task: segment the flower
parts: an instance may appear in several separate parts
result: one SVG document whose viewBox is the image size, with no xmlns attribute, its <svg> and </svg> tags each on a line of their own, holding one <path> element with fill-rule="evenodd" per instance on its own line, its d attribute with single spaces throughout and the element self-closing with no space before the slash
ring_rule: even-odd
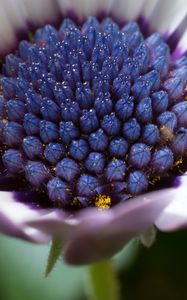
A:
<svg viewBox="0 0 187 300">
<path fill-rule="evenodd" d="M 58 31 L 51 24 L 41 28 L 30 37 L 31 41 L 22 41 L 16 52 L 5 57 L 1 79 L 2 95 L 0 99 L 0 133 L 2 160 L 1 164 L 0 195 L 0 231 L 4 234 L 39 243 L 47 242 L 56 238 L 65 240 L 64 259 L 71 264 L 84 264 L 110 257 L 118 251 L 133 237 L 141 234 L 154 223 L 159 229 L 169 231 L 185 226 L 187 221 L 186 198 L 186 168 L 185 164 L 187 144 L 187 103 L 185 99 L 185 90 L 187 82 L 187 60 L 185 53 L 186 5 L 185 1 L 173 1 L 172 5 L 167 1 L 142 1 L 134 8 L 130 1 L 118 1 L 119 6 L 108 1 L 90 3 L 46 0 L 29 3 L 17 0 L 10 12 L 8 0 L 2 4 L 3 29 L 0 49 L 3 59 L 5 53 L 16 47 L 18 41 L 14 34 L 15 31 L 23 33 L 47 23 L 57 24 L 62 11 L 64 20 Z M 82 27 L 66 17 L 71 16 Z M 153 29 L 161 33 L 152 34 Z M 92 17 L 87 19 L 88 14 L 97 17 Z M 106 16 L 112 16 L 115 22 Z"/>
</svg>

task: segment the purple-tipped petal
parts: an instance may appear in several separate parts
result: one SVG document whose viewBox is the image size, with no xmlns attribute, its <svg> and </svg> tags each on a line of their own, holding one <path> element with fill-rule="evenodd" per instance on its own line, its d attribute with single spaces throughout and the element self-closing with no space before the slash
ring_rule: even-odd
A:
<svg viewBox="0 0 187 300">
<path fill-rule="evenodd" d="M 99 210 L 95 208 L 86 209 L 75 216 L 75 218 L 71 218 L 61 219 L 60 214 L 58 215 L 38 217 L 26 223 L 27 225 L 38 229 L 57 238 L 65 237 L 67 241 L 65 248 L 64 257 L 67 262 L 71 264 L 86 264 L 110 257 L 119 250 L 132 238 L 144 232 L 156 220 L 163 210 L 176 196 L 177 190 L 173 188 L 167 189 L 158 192 L 154 192 L 142 195 L 133 200 L 126 202 L 108 210 Z"/>
<path fill-rule="evenodd" d="M 139 196 L 135 199 L 117 206 L 111 210 L 105 211 L 90 211 L 90 215 L 86 215 L 86 212 L 81 215 L 80 219 L 84 220 L 78 231 L 72 239 L 70 240 L 65 249 L 64 255 L 65 261 L 71 264 L 85 264 L 104 259 L 109 258 L 122 248 L 130 239 L 144 232 L 155 221 L 162 211 L 174 198 L 176 194 L 176 189 L 170 189 Z"/>
<path fill-rule="evenodd" d="M 167 205 L 158 218 L 157 218 L 155 223 L 158 228 L 163 231 L 173 231 L 187 226 L 187 175 L 183 175 L 185 176 L 180 177 L 180 183 L 178 188 L 178 192 L 176 194 L 175 201 L 173 201 L 168 205 Z"/>
</svg>

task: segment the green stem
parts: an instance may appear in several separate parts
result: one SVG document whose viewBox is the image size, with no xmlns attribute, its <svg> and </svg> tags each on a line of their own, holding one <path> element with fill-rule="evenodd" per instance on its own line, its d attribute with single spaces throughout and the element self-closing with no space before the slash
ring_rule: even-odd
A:
<svg viewBox="0 0 187 300">
<path fill-rule="evenodd" d="M 52 239 L 48 260 L 46 269 L 45 274 L 46 277 L 50 274 L 54 267 L 58 259 L 62 253 L 63 245 L 64 245 L 64 241 L 60 239 L 54 239 L 53 241 Z"/>
<path fill-rule="evenodd" d="M 119 300 L 119 287 L 117 278 L 115 272 L 113 268 L 112 261 L 108 260 L 107 261 L 103 261 L 89 266 L 87 269 L 86 285 L 88 298 L 90 300 Z"/>
</svg>

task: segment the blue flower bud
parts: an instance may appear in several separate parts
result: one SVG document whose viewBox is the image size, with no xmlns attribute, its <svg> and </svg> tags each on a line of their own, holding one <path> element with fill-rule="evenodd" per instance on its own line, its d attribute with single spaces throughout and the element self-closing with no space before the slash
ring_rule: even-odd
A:
<svg viewBox="0 0 187 300">
<path fill-rule="evenodd" d="M 17 173 L 23 170 L 24 165 L 24 161 L 22 153 L 18 150 L 13 149 L 9 149 L 5 151 L 2 157 L 3 162 L 5 166 L 11 174 L 12 173 Z"/>
<path fill-rule="evenodd" d="M 83 110 L 82 115 L 80 118 L 80 124 L 82 132 L 87 134 L 92 132 L 96 130 L 98 128 L 99 124 L 99 123 L 96 112 L 94 109 L 92 109 L 88 111 L 87 110 Z"/>
<path fill-rule="evenodd" d="M 47 185 L 48 193 L 51 200 L 55 202 L 59 202 L 62 203 L 63 206 L 68 205 L 70 200 L 70 195 L 69 191 L 70 189 L 67 183 L 66 183 L 57 177 L 50 180 Z"/>
<path fill-rule="evenodd" d="M 133 119 L 130 119 L 126 122 L 124 123 L 123 130 L 123 135 L 128 139 L 131 141 L 136 141 L 139 137 L 141 132 L 141 128 L 139 124 L 135 118 L 131 118 Z"/>
<path fill-rule="evenodd" d="M 109 146 L 109 152 L 111 155 L 112 156 L 119 158 L 123 158 L 127 152 L 128 148 L 128 142 L 122 137 L 117 137 L 113 139 L 112 139 Z"/>
<path fill-rule="evenodd" d="M 43 163 L 36 161 L 28 161 L 25 167 L 25 176 L 26 178 L 33 186 L 38 187 L 39 187 L 47 181 L 49 177 L 49 172 L 47 168 Z"/>
<path fill-rule="evenodd" d="M 44 143 L 48 143 L 54 141 L 56 141 L 58 139 L 59 133 L 57 125 L 55 123 L 48 121 L 43 120 L 41 121 L 40 122 L 40 136 L 42 140 Z"/>
<path fill-rule="evenodd" d="M 82 174 L 77 183 L 77 189 L 78 195 L 83 196 L 91 196 L 95 194 L 96 194 L 96 189 L 99 184 L 98 179 L 95 177 L 91 175 L 87 174 Z"/>
<path fill-rule="evenodd" d="M 56 122 L 60 121 L 60 110 L 58 106 L 55 102 L 50 99 L 46 98 L 44 98 L 42 103 L 41 110 L 40 110 L 42 115 L 45 120 Z"/>
<path fill-rule="evenodd" d="M 25 101 L 25 100 L 27 96 L 27 92 L 30 88 L 30 85 L 26 80 L 22 79 L 23 80 L 18 80 L 17 84 L 16 85 L 16 96 L 21 100 Z"/>
<path fill-rule="evenodd" d="M 178 128 L 175 134 L 172 139 L 171 144 L 171 148 L 174 154 L 178 156 L 181 156 L 185 154 L 187 147 L 187 129 L 183 127 L 179 128 Z"/>
<path fill-rule="evenodd" d="M 105 115 L 102 122 L 101 121 L 101 126 L 103 130 L 107 133 L 108 136 L 113 136 L 119 133 L 121 125 L 119 119 L 116 117 L 114 112 L 113 112 L 109 115 Z"/>
<path fill-rule="evenodd" d="M 127 96 L 117 101 L 115 105 L 115 111 L 118 118 L 123 121 L 127 120 L 132 115 L 134 107 L 134 97 L 129 97 Z"/>
<path fill-rule="evenodd" d="M 39 157 L 37 158 L 41 158 L 43 153 L 43 146 L 40 140 L 37 138 L 33 136 L 28 136 L 23 139 L 23 141 L 22 146 L 25 153 L 29 159 L 33 159 Z"/>
<path fill-rule="evenodd" d="M 37 30 L 35 34 L 35 37 L 34 37 L 37 42 L 46 43 L 50 40 L 49 39 L 53 38 L 53 42 L 54 44 L 57 40 L 58 33 L 55 28 L 49 25 L 46 25 L 44 28 L 40 29 Z"/>
<path fill-rule="evenodd" d="M 156 92 L 152 94 L 151 99 L 152 97 L 152 104 L 154 111 L 158 113 L 162 113 L 162 112 L 166 111 L 166 110 L 168 106 L 168 94 L 164 91 L 161 90 L 161 91 Z"/>
<path fill-rule="evenodd" d="M 21 61 L 21 59 L 15 55 L 11 54 L 10 54 L 6 56 L 6 60 L 5 69 L 6 75 L 12 77 L 16 77 L 17 75 L 18 70 L 19 68 L 19 64 Z"/>
<path fill-rule="evenodd" d="M 146 175 L 141 171 L 134 171 L 130 173 L 127 182 L 127 189 L 129 193 L 133 196 L 137 195 L 147 190 L 148 185 L 148 181 Z"/>
<path fill-rule="evenodd" d="M 23 118 L 25 114 L 26 110 L 25 104 L 22 101 L 18 100 L 9 100 L 7 103 L 6 108 L 7 106 L 7 115 L 10 121 L 20 122 Z"/>
<path fill-rule="evenodd" d="M 0 120 L 0 142 L 3 142 L 4 140 L 4 125 L 5 125 L 3 121 Z"/>
<path fill-rule="evenodd" d="M 34 90 L 29 89 L 27 92 L 26 103 L 28 112 L 35 114 L 39 114 L 40 112 L 41 107 L 42 103 L 42 99 L 41 95 L 37 94 Z"/>
<path fill-rule="evenodd" d="M 124 161 L 119 159 L 112 159 L 108 164 L 105 170 L 105 172 L 106 180 L 110 182 L 112 181 L 123 180 L 125 176 L 126 166 Z"/>
<path fill-rule="evenodd" d="M 174 160 L 172 151 L 167 147 L 163 147 L 156 151 L 153 155 L 151 163 L 153 169 L 157 174 L 161 174 L 164 172 L 165 172 L 171 168 L 173 164 Z"/>
<path fill-rule="evenodd" d="M 95 100 L 94 107 L 98 116 L 100 117 L 104 117 L 106 115 L 111 113 L 112 112 L 113 104 L 111 99 L 109 98 L 103 97 L 99 97 Z"/>
<path fill-rule="evenodd" d="M 148 97 L 146 98 L 141 99 L 136 108 L 136 114 L 137 120 L 141 122 L 142 123 L 146 123 L 151 122 L 153 114 L 152 111 L 152 103 L 150 98 Z"/>
<path fill-rule="evenodd" d="M 80 174 L 80 168 L 78 164 L 73 160 L 68 158 L 63 158 L 56 166 L 56 172 L 57 176 L 62 178 L 69 182 L 73 182 L 71 181 L 75 179 L 76 176 Z"/>
<path fill-rule="evenodd" d="M 108 75 L 109 81 L 110 82 L 112 82 L 117 76 L 119 72 L 119 66 L 116 60 L 111 57 L 110 57 L 104 61 L 102 67 L 102 73 L 104 76 Z"/>
<path fill-rule="evenodd" d="M 88 158 L 86 160 L 85 165 L 88 171 L 93 172 L 96 174 L 102 173 L 103 169 L 104 169 L 105 161 L 105 156 L 103 154 L 96 152 L 91 152 L 88 156 Z"/>
<path fill-rule="evenodd" d="M 171 104 L 173 102 L 171 101 L 175 101 L 179 99 L 180 99 L 181 96 L 185 87 L 185 83 L 179 78 L 170 78 L 166 80 L 163 85 L 164 88 L 169 95 L 170 101 Z"/>
<path fill-rule="evenodd" d="M 56 101 L 59 105 L 62 104 L 65 99 L 73 99 L 74 97 L 72 90 L 68 83 L 69 82 L 63 81 L 62 84 L 57 84 L 55 85 L 53 93 L 54 93 L 54 98 L 55 96 Z"/>
<path fill-rule="evenodd" d="M 142 143 L 136 143 L 131 146 L 131 147 L 129 155 L 129 160 L 132 165 L 136 168 L 140 168 L 140 169 L 146 166 L 147 166 L 151 159 L 151 152 L 149 148 L 146 144 Z"/>
<path fill-rule="evenodd" d="M 27 134 L 30 135 L 38 134 L 40 131 L 40 119 L 33 114 L 29 113 L 27 113 L 26 115 L 25 113 L 24 119 L 23 126 Z"/>
<path fill-rule="evenodd" d="M 149 50 L 145 43 L 144 44 L 143 42 L 139 44 L 137 48 L 135 48 L 133 55 L 133 57 L 137 59 L 138 62 L 142 72 L 148 71 L 147 70 L 149 62 Z"/>
<path fill-rule="evenodd" d="M 7 144 L 12 147 L 12 146 L 19 145 L 22 140 L 24 136 L 24 131 L 23 126 L 15 122 L 11 121 L 9 122 L 7 122 L 4 127 L 4 136 L 6 144 Z"/>
<path fill-rule="evenodd" d="M 79 84 L 76 90 L 76 100 L 81 108 L 83 109 L 87 109 L 91 108 L 92 105 L 94 100 L 93 97 L 91 90 L 89 86 L 89 84 Z"/>
<path fill-rule="evenodd" d="M 83 34 L 87 34 L 91 28 L 97 28 L 95 29 L 99 28 L 100 25 L 99 24 L 98 20 L 94 17 L 88 17 L 88 18 L 84 23 L 82 27 L 82 32 Z"/>
<path fill-rule="evenodd" d="M 167 75 L 169 68 L 169 60 L 167 56 L 161 56 L 157 58 L 156 58 L 153 64 L 153 68 L 157 71 L 158 71 L 161 77 L 161 78 L 165 78 L 166 74 Z"/>
<path fill-rule="evenodd" d="M 65 18 L 67 19 L 64 19 L 61 25 L 59 30 L 59 34 L 63 34 L 66 33 L 71 30 L 75 28 L 76 28 L 75 25 L 75 24 L 71 19 Z"/>
<path fill-rule="evenodd" d="M 101 24 L 102 28 L 103 31 L 109 34 L 115 35 L 119 30 L 119 26 L 114 22 L 113 21 L 111 18 L 105 18 L 102 22 Z"/>
<path fill-rule="evenodd" d="M 29 50 L 32 44 L 25 40 L 24 40 L 20 42 L 19 47 L 19 53 L 21 57 L 23 60 L 27 60 L 29 56 Z"/>
<path fill-rule="evenodd" d="M 142 138 L 144 142 L 150 146 L 154 146 L 158 141 L 159 143 L 160 137 L 160 133 L 158 127 L 154 124 L 148 124 L 144 126 L 143 130 L 143 134 Z"/>
<path fill-rule="evenodd" d="M 14 98 L 16 95 L 16 83 L 17 83 L 16 79 L 4 77 L 5 78 L 2 78 L 0 82 L 3 90 L 3 94 L 4 98 L 9 99 Z"/>
<path fill-rule="evenodd" d="M 81 161 L 85 159 L 88 153 L 89 149 L 87 142 L 83 139 L 78 139 L 80 140 L 73 140 L 69 147 L 69 151 L 72 157 L 76 160 Z"/>
<path fill-rule="evenodd" d="M 164 127 L 165 127 L 170 130 L 173 131 L 177 124 L 177 118 L 174 112 L 166 111 L 162 113 L 158 116 L 157 121 L 161 128 Z"/>
<path fill-rule="evenodd" d="M 66 151 L 64 146 L 62 145 L 64 144 L 58 143 L 50 143 L 45 147 L 44 154 L 45 158 L 52 164 L 56 164 L 63 156 L 65 156 Z"/>
<path fill-rule="evenodd" d="M 69 144 L 72 141 L 80 136 L 80 134 L 79 129 L 75 126 L 73 122 L 69 121 L 70 122 L 60 122 L 60 128 L 59 133 L 62 140 L 65 144 Z"/>
<path fill-rule="evenodd" d="M 6 117 L 6 105 L 5 107 L 6 103 L 6 102 L 4 98 L 2 97 L 0 97 L 0 118 L 2 118 L 2 119 Z"/>
<path fill-rule="evenodd" d="M 127 75 L 122 75 L 118 76 L 118 77 L 114 79 L 113 84 L 113 91 L 116 95 L 118 97 L 123 97 L 124 94 L 129 94 L 131 87 L 130 77 Z"/>
<path fill-rule="evenodd" d="M 177 119 L 178 125 L 183 127 L 187 127 L 187 102 L 185 101 L 183 101 L 173 106 L 172 111 L 176 115 Z"/>
<path fill-rule="evenodd" d="M 105 150 L 108 144 L 108 139 L 106 135 L 102 129 L 101 128 L 99 129 L 95 132 L 90 134 L 90 135 L 88 139 L 90 147 L 95 151 L 101 151 Z"/>
<path fill-rule="evenodd" d="M 64 103 L 61 104 L 61 114 L 63 121 L 70 121 L 75 122 L 79 120 L 80 114 L 80 109 L 78 103 L 70 100 L 71 99 L 66 99 Z"/>
<path fill-rule="evenodd" d="M 160 85 L 160 77 L 158 72 L 154 70 L 146 74 L 139 77 L 134 84 L 131 89 L 132 93 L 133 93 L 134 97 L 141 99 L 149 96 L 150 92 L 158 89 Z"/>
<path fill-rule="evenodd" d="M 128 22 L 125 26 L 122 27 L 121 31 L 127 35 L 128 36 L 130 36 L 135 32 L 139 30 L 139 27 L 137 23 L 133 21 Z"/>
</svg>

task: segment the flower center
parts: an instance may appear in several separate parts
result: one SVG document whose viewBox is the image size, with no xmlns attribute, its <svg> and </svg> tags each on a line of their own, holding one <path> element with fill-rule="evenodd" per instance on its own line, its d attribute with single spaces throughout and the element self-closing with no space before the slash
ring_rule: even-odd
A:
<svg viewBox="0 0 187 300">
<path fill-rule="evenodd" d="M 184 98 L 184 91 L 187 81 L 187 59 L 183 57 L 176 61 L 171 60 L 169 47 L 157 32 L 145 39 L 136 22 L 129 22 L 121 29 L 110 19 L 104 19 L 101 24 L 94 18 L 88 18 L 82 27 L 78 27 L 69 19 L 64 20 L 59 30 L 47 25 L 36 32 L 32 42 L 22 41 L 17 52 L 6 57 L 3 69 L 4 76 L 1 80 L 2 95 L 0 99 L 0 139 L 2 143 L 3 163 L 10 174 L 26 179 L 31 188 L 45 192 L 54 206 L 70 209 L 92 206 L 106 208 L 144 192 L 148 189 L 149 185 L 164 176 L 168 176 L 174 167 L 181 164 L 186 153 L 187 145 L 187 102 Z"/>
</svg>

